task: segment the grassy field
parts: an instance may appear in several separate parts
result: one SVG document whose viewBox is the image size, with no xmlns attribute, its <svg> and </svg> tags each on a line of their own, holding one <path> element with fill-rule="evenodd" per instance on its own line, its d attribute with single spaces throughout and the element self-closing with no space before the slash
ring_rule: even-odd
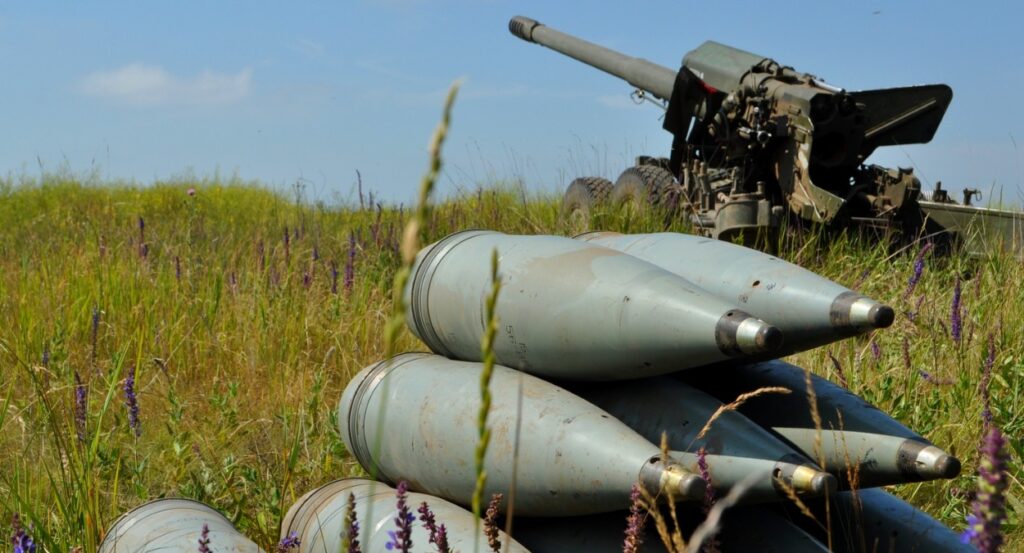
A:
<svg viewBox="0 0 1024 553">
<path fill-rule="evenodd" d="M 31 182 L 0 181 L 0 503 L 0 515 L 9 521 L 15 511 L 33 524 L 35 537 L 47 551 L 95 550 L 105 528 L 122 512 L 152 497 L 183 496 L 206 502 L 225 512 L 246 535 L 272 549 L 283 513 L 301 494 L 332 479 L 361 472 L 338 438 L 332 414 L 343 387 L 356 370 L 383 358 L 383 327 L 391 312 L 391 283 L 399 262 L 400 229 L 410 210 L 392 206 L 326 207 L 269 191 L 258 184 L 220 180 L 165 182 L 142 188 L 53 175 Z M 959 531 L 963 527 L 975 481 L 983 404 L 980 383 L 987 356 L 994 355 L 989 390 L 995 422 L 1011 440 L 1009 551 L 1024 547 L 1020 519 L 1024 370 L 1024 266 L 1010 256 L 996 255 L 978 259 L 924 255 L 921 279 L 909 290 L 920 246 L 896 253 L 876 242 L 806 236 L 783 247 L 781 256 L 896 307 L 899 316 L 891 329 L 794 356 L 793 361 L 851 389 L 965 461 L 962 476 L 952 481 L 901 486 L 894 491 Z M 436 204 L 426 230 L 431 240 L 464 228 L 490 228 L 512 233 L 572 234 L 584 230 L 559 221 L 557 200 L 495 185 Z M 661 217 L 598 213 L 585 227 L 634 232 L 682 229 Z M 124 384 L 132 376 L 138 417 L 126 406 Z M 960 340 L 953 335 L 953 297 L 959 285 Z M 424 349 L 405 331 L 398 342 L 398 350 Z"/>
</svg>

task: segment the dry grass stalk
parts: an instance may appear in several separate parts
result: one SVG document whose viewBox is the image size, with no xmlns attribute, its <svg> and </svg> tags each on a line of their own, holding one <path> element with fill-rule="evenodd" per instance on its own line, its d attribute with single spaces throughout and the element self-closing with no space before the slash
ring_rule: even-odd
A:
<svg viewBox="0 0 1024 553">
<path fill-rule="evenodd" d="M 643 484 L 638 485 L 642 498 L 642 506 L 651 516 L 655 523 L 655 527 L 664 545 L 671 552 L 675 552 L 672 538 L 669 533 L 667 524 L 662 514 L 657 508 L 657 498 L 650 493 Z"/>
<path fill-rule="evenodd" d="M 695 438 L 696 441 L 704 438 L 714 422 L 727 411 L 732 411 L 737 409 L 747 401 L 762 395 L 773 393 L 789 394 L 793 391 L 788 388 L 782 387 L 762 387 L 750 392 L 744 393 L 738 396 L 736 400 L 726 405 L 720 406 L 710 418 Z"/>
</svg>

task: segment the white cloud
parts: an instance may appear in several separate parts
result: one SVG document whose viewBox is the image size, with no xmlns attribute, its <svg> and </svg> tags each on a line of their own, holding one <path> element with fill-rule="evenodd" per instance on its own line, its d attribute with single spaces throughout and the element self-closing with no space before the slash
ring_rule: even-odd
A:
<svg viewBox="0 0 1024 553">
<path fill-rule="evenodd" d="M 250 94 L 252 70 L 247 68 L 235 74 L 228 74 L 205 71 L 190 77 L 175 76 L 161 67 L 136 63 L 112 70 L 92 72 L 79 82 L 79 89 L 83 94 L 136 106 L 191 105 L 223 105 L 235 102 Z"/>
</svg>

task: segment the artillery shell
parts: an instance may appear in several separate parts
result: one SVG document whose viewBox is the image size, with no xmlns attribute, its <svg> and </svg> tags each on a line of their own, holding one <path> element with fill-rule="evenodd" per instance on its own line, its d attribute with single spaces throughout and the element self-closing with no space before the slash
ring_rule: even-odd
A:
<svg viewBox="0 0 1024 553">
<path fill-rule="evenodd" d="M 673 456 L 693 472 L 698 472 L 696 452 L 704 447 L 712 485 L 720 496 L 752 474 L 762 474 L 762 478 L 748 488 L 743 497 L 744 502 L 776 501 L 786 496 L 785 487 L 793 488 L 798 494 L 819 495 L 836 490 L 836 479 L 768 431 L 735 411 L 725 410 L 710 426 L 704 437 L 698 439 L 701 430 L 724 405 L 720 400 L 668 376 L 611 384 L 567 385 L 568 389 L 616 417 L 648 440 L 659 444 L 663 432 Z"/>
<path fill-rule="evenodd" d="M 288 511 L 281 525 L 281 539 L 298 536 L 303 551 L 318 551 L 335 552 L 342 551 L 342 543 L 346 536 L 345 518 L 347 513 L 349 494 L 353 495 L 357 528 L 356 537 L 359 541 L 361 551 L 368 553 L 384 553 L 392 550 L 387 545 L 391 540 L 388 531 L 395 531 L 398 514 L 396 503 L 396 490 L 383 483 L 357 478 L 345 478 L 327 484 L 303 495 Z M 475 544 L 484 545 L 488 543 L 482 527 L 469 511 L 442 499 L 424 494 L 409 492 L 406 500 L 410 512 L 418 519 L 411 522 L 411 538 L 415 551 L 426 550 L 429 544 L 430 534 L 417 514 L 420 504 L 427 503 L 438 524 L 444 524 L 449 546 L 456 551 L 472 551 Z M 499 530 L 499 537 L 504 551 L 515 553 L 529 553 L 526 548 Z"/>
<path fill-rule="evenodd" d="M 484 463 L 487 473 L 487 496 L 495 492 L 507 493 L 515 483 L 515 513 L 530 516 L 571 515 L 614 511 L 626 507 L 632 485 L 640 482 L 653 493 L 670 492 L 677 500 L 702 498 L 707 483 L 670 458 L 662 461 L 659 448 L 597 407 L 550 382 L 501 366 L 495 366 L 490 384 L 492 400 L 488 416 L 490 441 Z M 428 354 L 405 354 L 367 368 L 353 378 L 341 397 L 338 414 L 341 435 L 349 450 L 371 475 L 392 484 L 404 478 L 414 490 L 436 495 L 464 506 L 469 504 L 476 480 L 475 457 L 482 365 Z"/>
<path fill-rule="evenodd" d="M 633 255 L 683 277 L 711 293 L 776 326 L 786 338 L 779 355 L 807 350 L 847 337 L 890 326 L 895 318 L 893 308 L 863 296 L 815 273 L 760 251 L 730 243 L 699 236 L 675 233 L 625 235 L 609 232 L 592 232 L 577 237 L 577 239 Z"/>
<path fill-rule="evenodd" d="M 419 252 L 405 295 L 409 309 L 407 319 L 410 329 L 434 352 L 457 360 L 480 361 L 480 342 L 485 330 L 484 304 L 492 286 L 488 258 L 497 249 L 502 287 L 495 308 L 500 327 L 493 350 L 500 364 L 542 376 L 574 380 L 620 380 L 661 374 L 732 358 L 743 358 L 779 349 L 783 335 L 774 327 L 665 270 L 625 254 L 593 244 L 556 236 L 517 236 L 488 231 L 465 231 L 451 235 Z"/>
<path fill-rule="evenodd" d="M 139 553 L 163 551 L 197 551 L 205 529 L 210 548 L 215 551 L 234 553 L 263 553 L 259 547 L 235 529 L 228 519 L 211 507 L 193 500 L 164 498 L 151 501 L 133 509 L 119 517 L 109 529 L 98 549 L 99 553 Z"/>
<path fill-rule="evenodd" d="M 812 418 L 803 369 L 779 360 L 752 364 L 728 364 L 713 371 L 715 378 L 693 371 L 681 373 L 676 377 L 724 401 L 731 401 L 741 394 L 766 386 L 780 386 L 792 389 L 794 393 L 786 395 L 768 394 L 751 399 L 738 408 L 739 412 L 780 436 L 840 479 L 842 484 L 869 487 L 955 477 L 960 473 L 960 461 L 854 394 L 818 376 L 810 375 L 821 421 L 820 434 Z"/>
</svg>

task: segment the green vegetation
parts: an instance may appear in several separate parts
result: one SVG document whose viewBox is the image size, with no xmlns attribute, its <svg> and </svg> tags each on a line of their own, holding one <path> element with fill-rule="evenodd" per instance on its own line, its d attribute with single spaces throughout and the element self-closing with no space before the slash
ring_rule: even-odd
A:
<svg viewBox="0 0 1024 553">
<path fill-rule="evenodd" d="M 34 525 L 34 535 L 47 551 L 67 551 L 75 545 L 94 552 L 104 529 L 125 510 L 157 496 L 185 496 L 206 502 L 225 512 L 243 532 L 268 548 L 277 541 L 278 525 L 285 511 L 301 494 L 329 480 L 362 472 L 339 440 L 334 423 L 336 402 L 350 375 L 385 356 L 384 330 L 394 310 L 391 284 L 403 258 L 398 244 L 410 210 L 386 206 L 329 208 L 271 192 L 256 184 L 221 180 L 164 182 L 148 187 L 84 184 L 71 177 L 52 175 L 35 182 L 0 182 L 0 503 L 0 516 L 7 520 L 16 512 Z M 921 280 L 907 293 L 920 246 L 896 254 L 877 240 L 804 234 L 781 245 L 781 256 L 896 307 L 899 314 L 893 328 L 795 356 L 793 361 L 846 386 L 964 460 L 964 474 L 953 481 L 900 486 L 896 492 L 958 530 L 969 508 L 982 433 L 982 375 L 991 342 L 994 356 L 990 389 L 994 421 L 1009 438 L 1012 449 L 1008 551 L 1024 546 L 1020 517 L 1024 416 L 1021 393 L 1024 384 L 1024 266 L 1011 256 L 996 254 L 977 260 L 926 252 Z M 590 222 L 560 222 L 557 200 L 498 185 L 442 201 L 431 210 L 424 229 L 428 241 L 464 228 L 490 228 L 512 233 L 574 234 L 586 227 L 632 232 L 685 230 L 665 214 L 596 213 Z M 139 412 L 137 432 L 132 428 L 123 385 L 132 373 Z M 961 339 L 953 339 L 953 295 L 960 281 Z M 424 349 L 407 331 L 400 332 L 396 350 Z M 85 418 L 76 421 L 76 400 L 87 395 Z"/>
</svg>

